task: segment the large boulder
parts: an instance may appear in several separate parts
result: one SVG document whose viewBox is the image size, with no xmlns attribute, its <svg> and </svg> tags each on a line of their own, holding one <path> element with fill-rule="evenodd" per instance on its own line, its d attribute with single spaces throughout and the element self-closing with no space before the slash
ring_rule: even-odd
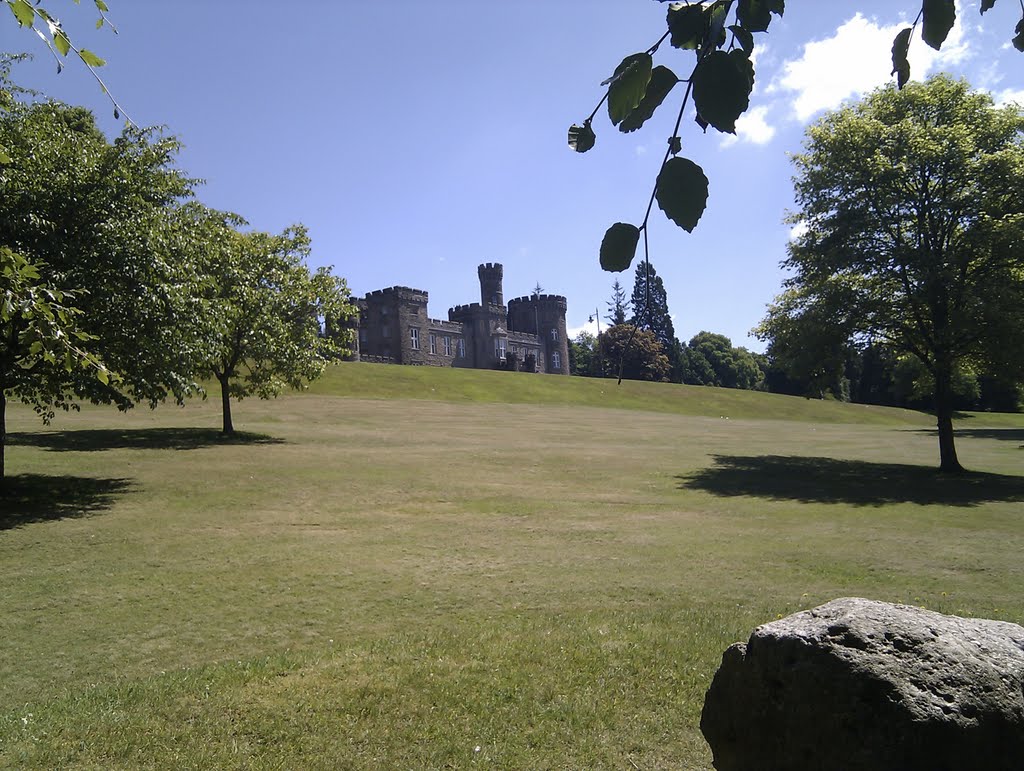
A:
<svg viewBox="0 0 1024 771">
<path fill-rule="evenodd" d="M 948 616 L 920 608 L 846 597 L 756 628 L 746 644 L 738 642 L 727 649 L 705 699 L 700 727 L 713 752 L 718 771 L 801 771 L 824 768 L 833 771 L 961 771 L 968 769 L 1019 771 L 1024 768 L 1024 628 L 1013 623 Z"/>
</svg>

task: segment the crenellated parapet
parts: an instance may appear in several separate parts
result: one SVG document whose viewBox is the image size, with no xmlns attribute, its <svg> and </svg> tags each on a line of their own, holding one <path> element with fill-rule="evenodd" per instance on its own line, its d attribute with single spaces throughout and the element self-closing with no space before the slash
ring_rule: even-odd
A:
<svg viewBox="0 0 1024 771">
<path fill-rule="evenodd" d="M 404 286 L 394 286 L 387 288 L 377 290 L 367 293 L 366 300 L 371 301 L 380 301 L 390 299 L 406 302 L 427 303 L 429 295 L 427 291 Z"/>
<path fill-rule="evenodd" d="M 549 294 L 541 294 L 539 295 L 532 295 L 515 298 L 509 301 L 509 308 L 526 306 L 531 307 L 546 308 L 563 312 L 567 311 L 567 299 L 565 296 Z"/>
</svg>

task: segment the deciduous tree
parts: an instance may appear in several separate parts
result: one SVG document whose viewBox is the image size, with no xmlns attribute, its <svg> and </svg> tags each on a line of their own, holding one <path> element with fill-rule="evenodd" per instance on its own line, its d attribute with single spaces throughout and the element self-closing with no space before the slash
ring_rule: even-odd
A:
<svg viewBox="0 0 1024 771">
<path fill-rule="evenodd" d="M 219 227 L 219 236 L 206 239 L 210 247 L 203 266 L 208 285 L 204 296 L 211 335 L 200 371 L 216 379 L 220 385 L 224 434 L 232 434 L 231 397 L 239 399 L 249 396 L 271 398 L 287 386 L 298 389 L 321 374 L 328 362 L 349 355 L 351 329 L 336 323 L 337 333 L 324 336 L 321 322 L 326 316 L 334 321 L 348 319 L 355 311 L 345 281 L 332 275 L 327 267 L 311 273 L 305 263 L 311 248 L 306 228 L 295 226 L 278 235 L 261 232 L 237 232 L 238 220 L 225 215 Z"/>
<path fill-rule="evenodd" d="M 925 83 L 881 89 L 860 102 L 825 116 L 809 129 L 804 152 L 795 158 L 797 211 L 792 219 L 805 224 L 807 232 L 792 243 L 783 265 L 792 272 L 785 293 L 771 309 L 758 334 L 777 352 L 787 353 L 794 368 L 838 354 L 844 345 L 873 343 L 917 360 L 932 378 L 942 472 L 959 472 L 952 422 L 955 377 L 961 369 L 1024 375 L 1024 197 L 1024 117 L 1017 107 L 994 108 L 990 95 L 972 92 L 965 82 L 938 75 Z"/>
<path fill-rule="evenodd" d="M 92 338 L 79 327 L 81 311 L 74 307 L 76 293 L 63 291 L 49 284 L 42 278 L 40 269 L 6 247 L 0 246 L 0 486 L 5 476 L 6 407 L 9 394 L 29 405 L 48 423 L 56 408 L 67 410 L 74 405 L 71 394 L 81 370 L 103 382 L 109 381 L 109 372 L 87 348 Z"/>
<path fill-rule="evenodd" d="M 11 102 L 0 114 L 0 140 L 8 147 L 13 163 L 0 168 L 0 243 L 34 263 L 45 264 L 48 283 L 64 291 L 83 291 L 74 301 L 83 314 L 79 322 L 82 330 L 96 338 L 92 348 L 119 378 L 118 388 L 96 382 L 83 382 L 80 395 L 95 401 L 116 403 L 124 409 L 141 400 L 155 404 L 169 397 L 179 401 L 195 390 L 194 350 L 199 332 L 198 284 L 200 276 L 192 255 L 199 243 L 191 218 L 179 216 L 182 204 L 192 195 L 195 183 L 174 166 L 179 142 L 156 131 L 128 128 L 113 142 L 106 141 L 88 110 L 48 101 L 31 103 Z"/>
<path fill-rule="evenodd" d="M 667 381 L 670 370 L 669 361 L 655 335 L 648 330 L 639 330 L 629 324 L 611 326 L 598 337 L 598 364 L 601 376 L 636 380 Z"/>
</svg>

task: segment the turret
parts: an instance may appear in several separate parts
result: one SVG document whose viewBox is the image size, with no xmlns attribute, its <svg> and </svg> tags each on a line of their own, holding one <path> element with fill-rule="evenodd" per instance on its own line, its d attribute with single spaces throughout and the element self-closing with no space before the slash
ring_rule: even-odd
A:
<svg viewBox="0 0 1024 771">
<path fill-rule="evenodd" d="M 478 272 L 481 288 L 481 303 L 485 308 L 489 305 L 504 306 L 502 286 L 503 267 L 500 263 L 486 263 L 478 266 Z"/>
</svg>

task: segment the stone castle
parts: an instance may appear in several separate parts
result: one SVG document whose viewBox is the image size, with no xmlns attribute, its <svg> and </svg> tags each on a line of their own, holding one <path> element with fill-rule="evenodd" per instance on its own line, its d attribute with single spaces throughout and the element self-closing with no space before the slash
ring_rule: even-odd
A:
<svg viewBox="0 0 1024 771">
<path fill-rule="evenodd" d="M 447 320 L 430 319 L 427 310 L 428 292 L 400 286 L 374 291 L 355 301 L 359 314 L 354 356 L 356 360 L 402 364 L 491 369 L 505 369 L 569 375 L 569 365 L 566 320 L 567 301 L 563 296 L 543 294 L 515 298 L 504 304 L 502 287 L 503 267 L 496 262 L 478 266 L 481 293 L 480 302 L 449 308 Z"/>
</svg>

